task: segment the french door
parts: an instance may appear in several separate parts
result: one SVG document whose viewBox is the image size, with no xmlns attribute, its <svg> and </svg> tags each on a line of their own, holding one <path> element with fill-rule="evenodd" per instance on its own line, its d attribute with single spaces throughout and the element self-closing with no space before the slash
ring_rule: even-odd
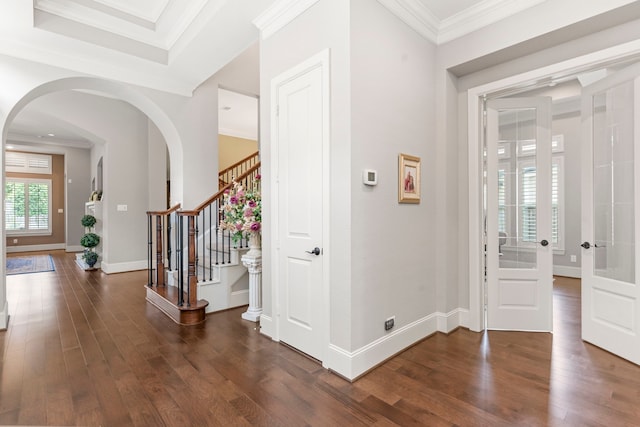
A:
<svg viewBox="0 0 640 427">
<path fill-rule="evenodd" d="M 640 229 L 640 206 L 640 186 L 638 168 L 640 157 L 640 135 L 637 125 L 640 121 L 640 64 L 636 64 L 585 88 L 582 97 L 583 141 L 582 234 L 584 241 L 582 245 L 582 338 L 587 341 L 640 365 L 640 303 L 638 233 Z"/>
<path fill-rule="evenodd" d="M 486 261 L 486 323 L 488 329 L 533 331 L 552 331 L 552 272 L 551 131 L 550 98 L 505 98 L 487 101 L 485 169 Z"/>
</svg>

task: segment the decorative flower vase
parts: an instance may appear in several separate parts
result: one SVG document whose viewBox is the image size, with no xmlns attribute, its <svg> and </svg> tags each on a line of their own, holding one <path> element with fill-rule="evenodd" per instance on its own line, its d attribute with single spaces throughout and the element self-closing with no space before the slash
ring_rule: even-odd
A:
<svg viewBox="0 0 640 427">
<path fill-rule="evenodd" d="M 249 236 L 249 240 L 248 244 L 249 250 L 247 254 L 248 255 L 252 256 L 256 256 L 261 255 L 261 234 L 259 233 L 250 233 Z"/>
</svg>

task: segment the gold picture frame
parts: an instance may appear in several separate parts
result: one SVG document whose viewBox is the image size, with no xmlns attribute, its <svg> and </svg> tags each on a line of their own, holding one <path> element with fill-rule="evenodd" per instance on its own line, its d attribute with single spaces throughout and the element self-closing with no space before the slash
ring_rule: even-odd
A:
<svg viewBox="0 0 640 427">
<path fill-rule="evenodd" d="M 399 157 L 398 174 L 398 183 L 399 187 L 398 198 L 398 203 L 420 203 L 420 196 L 421 192 L 420 184 L 421 180 L 420 161 L 419 157 L 409 155 L 400 153 Z"/>
</svg>

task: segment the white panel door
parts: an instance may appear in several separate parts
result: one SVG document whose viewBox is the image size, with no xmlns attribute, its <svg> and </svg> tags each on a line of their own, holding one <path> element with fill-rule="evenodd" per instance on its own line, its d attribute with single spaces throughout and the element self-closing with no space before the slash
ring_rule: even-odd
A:
<svg viewBox="0 0 640 427">
<path fill-rule="evenodd" d="M 582 254 L 582 339 L 640 365 L 640 287 L 638 283 L 639 259 L 638 246 L 640 185 L 638 169 L 640 150 L 640 135 L 638 127 L 640 119 L 640 65 L 634 65 L 583 89 L 583 148 L 582 233 L 584 240 Z"/>
<path fill-rule="evenodd" d="M 511 98 L 487 101 L 486 154 L 486 221 L 487 325 L 488 329 L 531 331 L 552 331 L 552 248 L 551 157 L 550 98 Z"/>
<path fill-rule="evenodd" d="M 308 68 L 298 67 L 280 82 L 273 85 L 277 103 L 277 115 L 278 185 L 278 240 L 280 248 L 277 253 L 279 302 L 279 322 L 280 340 L 319 360 L 323 359 L 325 346 L 323 335 L 325 327 L 322 315 L 324 307 L 323 290 L 323 152 L 328 136 L 327 101 L 325 75 L 328 71 L 326 63 L 310 60 Z"/>
</svg>

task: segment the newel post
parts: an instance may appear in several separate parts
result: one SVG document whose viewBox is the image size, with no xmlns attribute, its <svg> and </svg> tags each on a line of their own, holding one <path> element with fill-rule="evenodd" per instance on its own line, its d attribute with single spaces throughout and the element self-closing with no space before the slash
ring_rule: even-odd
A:
<svg viewBox="0 0 640 427">
<path fill-rule="evenodd" d="M 196 264 L 196 242 L 195 219 L 198 212 L 189 212 L 188 215 L 187 225 L 188 229 L 188 263 L 187 276 L 188 280 L 187 284 L 188 288 L 187 290 L 188 300 L 187 302 L 188 306 L 195 306 L 197 302 L 197 287 Z"/>
<path fill-rule="evenodd" d="M 157 286 L 165 286 L 165 276 L 163 256 L 163 223 L 161 215 L 156 215 L 156 258 L 157 278 L 156 280 Z"/>
</svg>

